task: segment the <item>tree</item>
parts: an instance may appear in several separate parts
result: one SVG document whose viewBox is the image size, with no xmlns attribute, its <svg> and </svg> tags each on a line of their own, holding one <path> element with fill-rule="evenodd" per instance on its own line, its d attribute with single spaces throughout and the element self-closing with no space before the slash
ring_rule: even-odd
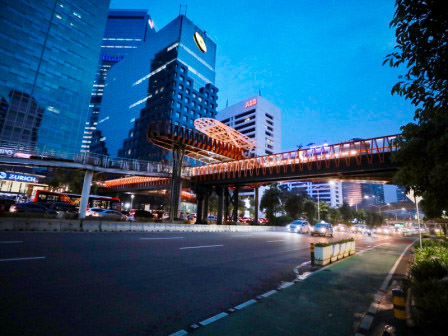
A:
<svg viewBox="0 0 448 336">
<path fill-rule="evenodd" d="M 303 194 L 297 195 L 293 193 L 291 193 L 288 197 L 283 205 L 287 215 L 293 218 L 299 218 L 302 214 L 303 213 L 305 197 L 304 198 Z"/>
<path fill-rule="evenodd" d="M 275 217 L 275 213 L 281 211 L 281 205 L 280 198 L 281 192 L 278 188 L 277 184 L 272 184 L 269 189 L 266 190 L 263 195 L 260 202 L 260 210 L 265 211 L 267 220 L 272 221 Z"/>
<path fill-rule="evenodd" d="M 340 215 L 341 213 L 342 218 L 345 223 L 349 223 L 353 218 L 353 212 L 352 210 L 347 203 L 343 203 L 343 204 L 339 209 Z"/>
<path fill-rule="evenodd" d="M 310 199 L 307 199 L 304 203 L 304 213 L 305 213 L 307 218 L 310 223 L 310 224 L 314 225 L 316 223 L 317 213 L 317 203 Z"/>
<path fill-rule="evenodd" d="M 319 204 L 320 216 L 321 220 L 327 221 L 329 220 L 329 216 L 330 210 L 331 208 L 329 204 L 324 201 L 320 201 Z"/>
<path fill-rule="evenodd" d="M 331 208 L 329 210 L 329 219 L 332 224 L 336 224 L 336 223 L 340 222 L 342 217 L 340 212 L 339 209 Z"/>
<path fill-rule="evenodd" d="M 448 187 L 448 139 L 448 21 L 445 8 L 446 4 L 444 0 L 396 0 L 396 11 L 390 26 L 396 28 L 396 42 L 395 51 L 386 56 L 384 63 L 388 63 L 392 67 L 407 67 L 407 72 L 399 77 L 400 81 L 393 86 L 391 94 L 398 94 L 411 102 L 416 108 L 414 118 L 415 122 L 407 124 L 401 128 L 402 134 L 396 142 L 400 149 L 392 158 L 401 166 L 394 179 L 394 183 L 414 189 L 416 194 L 424 197 L 425 201 L 422 205 L 425 212 L 431 213 L 431 217 L 440 217 L 443 210 L 448 209 L 448 198 L 443 196 Z"/>
</svg>

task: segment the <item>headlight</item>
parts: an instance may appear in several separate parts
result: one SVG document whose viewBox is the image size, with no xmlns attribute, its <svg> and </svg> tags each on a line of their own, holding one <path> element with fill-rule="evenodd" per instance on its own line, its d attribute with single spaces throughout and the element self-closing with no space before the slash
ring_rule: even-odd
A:
<svg viewBox="0 0 448 336">
<path fill-rule="evenodd" d="M 324 228 L 320 229 L 320 232 L 326 232 L 326 230 L 327 229 Z"/>
</svg>

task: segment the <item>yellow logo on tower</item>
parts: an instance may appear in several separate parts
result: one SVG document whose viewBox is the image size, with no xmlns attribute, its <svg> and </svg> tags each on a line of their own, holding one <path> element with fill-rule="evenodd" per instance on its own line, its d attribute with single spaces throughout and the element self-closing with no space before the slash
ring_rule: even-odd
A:
<svg viewBox="0 0 448 336">
<path fill-rule="evenodd" d="M 202 37 L 198 32 L 195 32 L 194 36 L 194 40 L 197 46 L 201 52 L 205 53 L 207 50 L 207 48 L 203 38 Z"/>
</svg>

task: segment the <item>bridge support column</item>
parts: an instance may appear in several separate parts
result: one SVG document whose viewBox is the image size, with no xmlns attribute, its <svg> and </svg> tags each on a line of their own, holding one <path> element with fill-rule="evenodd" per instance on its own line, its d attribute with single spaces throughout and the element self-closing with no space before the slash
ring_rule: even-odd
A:
<svg viewBox="0 0 448 336">
<path fill-rule="evenodd" d="M 218 197 L 217 214 L 217 224 L 219 225 L 223 224 L 223 207 L 224 195 L 224 191 L 223 187 L 219 186 L 216 187 L 216 192 Z"/>
<path fill-rule="evenodd" d="M 233 193 L 233 221 L 236 222 L 238 221 L 238 212 L 239 194 L 239 186 L 236 186 Z"/>
<path fill-rule="evenodd" d="M 203 211 L 204 199 L 205 195 L 202 193 L 197 192 L 196 194 L 197 202 L 197 216 L 195 224 L 202 224 L 203 222 Z"/>
<path fill-rule="evenodd" d="M 183 160 L 185 152 L 185 145 L 178 144 L 173 146 L 172 150 L 173 160 L 173 167 L 172 175 L 170 193 L 170 220 L 172 221 L 180 216 L 178 213 L 181 197 L 181 190 L 182 186 L 181 173 Z"/>
<path fill-rule="evenodd" d="M 205 224 L 207 224 L 208 216 L 209 201 L 210 193 L 206 193 L 204 200 L 203 214 L 202 216 L 204 225 Z"/>
<path fill-rule="evenodd" d="M 94 172 L 90 170 L 86 170 L 85 174 L 84 179 L 81 198 L 79 210 L 79 219 L 84 219 L 86 215 L 86 210 L 88 206 L 88 202 L 90 194 L 91 185 L 93 177 Z"/>
<path fill-rule="evenodd" d="M 227 222 L 229 217 L 229 200 L 230 196 L 229 194 L 229 190 L 227 186 L 226 186 L 222 188 L 224 188 L 224 221 Z"/>
<path fill-rule="evenodd" d="M 257 185 L 254 189 L 255 193 L 254 198 L 254 221 L 257 226 L 259 223 L 258 211 L 259 205 L 259 188 Z"/>
</svg>

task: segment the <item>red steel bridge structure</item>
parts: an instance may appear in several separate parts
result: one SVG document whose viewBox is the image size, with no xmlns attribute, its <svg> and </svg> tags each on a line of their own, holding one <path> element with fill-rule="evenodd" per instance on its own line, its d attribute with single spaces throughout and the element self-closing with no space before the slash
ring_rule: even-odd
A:
<svg viewBox="0 0 448 336">
<path fill-rule="evenodd" d="M 218 224 L 222 222 L 222 218 L 228 218 L 228 205 L 232 202 L 234 206 L 233 217 L 236 221 L 238 207 L 238 193 L 240 189 L 246 187 L 255 188 L 255 202 L 258 207 L 258 186 L 274 182 L 301 180 L 353 180 L 383 183 L 390 181 L 398 167 L 391 159 L 393 152 L 397 150 L 396 140 L 399 135 L 392 135 L 368 139 L 356 140 L 304 149 L 299 148 L 293 151 L 257 157 L 245 157 L 245 152 L 236 146 L 210 137 L 204 134 L 167 122 L 156 122 L 148 126 L 147 138 L 149 142 L 173 152 L 173 173 L 171 181 L 171 201 L 171 218 L 176 217 L 182 182 L 182 178 L 190 180 L 191 188 L 195 191 L 198 205 L 197 216 L 197 223 L 205 223 L 208 205 L 208 199 L 212 192 L 216 192 L 218 196 Z M 184 155 L 202 161 L 205 165 L 193 167 L 183 167 L 182 163 Z M 152 181 L 155 187 L 158 182 Z"/>
</svg>

